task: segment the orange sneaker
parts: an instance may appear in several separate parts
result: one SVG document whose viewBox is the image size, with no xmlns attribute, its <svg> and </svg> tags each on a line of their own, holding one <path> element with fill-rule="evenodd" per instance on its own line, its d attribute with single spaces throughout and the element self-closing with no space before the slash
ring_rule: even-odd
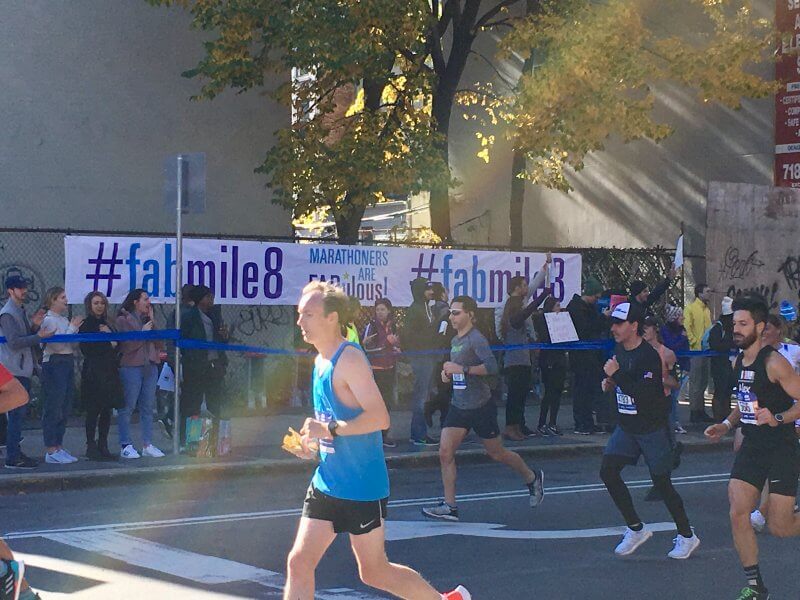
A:
<svg viewBox="0 0 800 600">
<path fill-rule="evenodd" d="M 460 585 L 456 589 L 448 593 L 442 594 L 442 600 L 472 600 L 471 595 L 467 589 Z"/>
</svg>

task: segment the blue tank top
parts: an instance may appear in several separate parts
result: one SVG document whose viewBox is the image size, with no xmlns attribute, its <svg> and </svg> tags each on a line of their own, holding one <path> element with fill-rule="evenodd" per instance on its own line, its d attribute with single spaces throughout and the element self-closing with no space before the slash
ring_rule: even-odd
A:
<svg viewBox="0 0 800 600">
<path fill-rule="evenodd" d="M 331 440 L 320 440 L 320 461 L 311 483 L 317 490 L 336 498 L 358 501 L 373 501 L 389 497 L 389 482 L 383 449 L 381 431 L 351 436 L 339 436 Z M 352 420 L 364 411 L 360 408 L 353 408 L 343 405 L 336 395 L 333 386 L 333 374 L 338 360 L 345 348 L 351 346 L 363 352 L 359 346 L 350 342 L 343 342 L 329 363 L 317 355 L 313 375 L 313 402 L 316 419 L 326 423 L 332 420 Z"/>
</svg>

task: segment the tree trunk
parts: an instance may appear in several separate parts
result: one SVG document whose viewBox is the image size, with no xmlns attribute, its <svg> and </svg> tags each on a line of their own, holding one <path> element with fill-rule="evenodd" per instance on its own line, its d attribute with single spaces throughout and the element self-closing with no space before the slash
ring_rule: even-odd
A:
<svg viewBox="0 0 800 600">
<path fill-rule="evenodd" d="M 359 231 L 361 222 L 365 209 L 365 203 L 358 201 L 354 202 L 353 194 L 348 191 L 341 208 L 332 207 L 332 211 L 337 231 L 338 244 L 357 244 L 359 240 Z"/>
<path fill-rule="evenodd" d="M 450 171 L 449 164 L 449 132 L 450 118 L 455 96 L 455 84 L 448 85 L 441 81 L 439 86 L 435 91 L 433 99 L 432 112 L 435 122 L 435 132 L 442 137 L 442 141 L 437 144 L 437 149 L 447 169 L 448 179 Z M 429 206 L 432 230 L 440 237 L 443 242 L 452 242 L 452 237 L 449 198 L 449 187 L 446 182 L 434 184 L 431 188 Z"/>
<path fill-rule="evenodd" d="M 523 211 L 525 200 L 525 193 L 526 181 L 518 176 L 526 169 L 526 161 L 525 154 L 515 146 L 513 154 L 511 173 L 511 191 L 509 209 L 509 229 L 510 235 L 509 242 L 511 249 L 522 250 L 524 237 L 523 224 Z M 533 71 L 534 51 L 531 50 L 525 60 L 523 66 L 520 78 Z M 539 7 L 539 3 L 534 0 L 526 0 L 526 15 L 532 15 Z"/>
<path fill-rule="evenodd" d="M 517 250 L 521 250 L 523 246 L 523 210 L 525 198 L 525 189 L 526 181 L 518 176 L 524 171 L 526 164 L 525 153 L 515 147 L 513 154 L 511 174 L 511 190 L 509 210 L 510 237 L 509 242 L 511 249 Z"/>
</svg>

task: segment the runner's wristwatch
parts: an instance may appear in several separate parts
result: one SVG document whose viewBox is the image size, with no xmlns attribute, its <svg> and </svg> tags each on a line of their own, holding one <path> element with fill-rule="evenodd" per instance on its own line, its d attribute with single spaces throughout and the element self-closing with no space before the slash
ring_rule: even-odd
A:
<svg viewBox="0 0 800 600">
<path fill-rule="evenodd" d="M 334 438 L 338 436 L 337 430 L 338 428 L 338 422 L 335 420 L 331 420 L 330 422 L 329 420 L 327 427 L 328 431 L 332 438 Z"/>
<path fill-rule="evenodd" d="M 781 413 L 776 413 L 774 416 L 774 417 L 779 424 L 784 424 L 784 415 Z"/>
</svg>

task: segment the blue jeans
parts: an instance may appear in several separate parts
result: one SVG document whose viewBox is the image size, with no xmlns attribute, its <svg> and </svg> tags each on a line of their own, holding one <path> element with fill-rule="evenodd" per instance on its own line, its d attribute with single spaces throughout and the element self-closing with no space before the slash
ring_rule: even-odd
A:
<svg viewBox="0 0 800 600">
<path fill-rule="evenodd" d="M 27 404 L 7 412 L 6 462 L 10 464 L 16 462 L 20 457 L 21 451 L 20 446 L 20 442 L 22 435 L 22 429 L 23 421 L 27 411 Z M 23 377 L 16 378 L 29 394 L 31 390 L 31 378 Z"/>
<path fill-rule="evenodd" d="M 415 378 L 412 393 L 412 416 L 410 436 L 412 440 L 423 440 L 428 436 L 428 432 L 424 414 L 424 405 L 429 399 L 434 367 L 437 362 L 436 356 L 431 355 L 419 355 L 408 358 Z"/>
<path fill-rule="evenodd" d="M 680 386 L 676 389 L 671 390 L 671 409 L 669 418 L 670 424 L 673 429 L 679 422 L 678 413 L 679 399 L 685 385 L 687 385 L 688 374 L 684 373 L 679 379 Z"/>
<path fill-rule="evenodd" d="M 62 446 L 68 417 L 71 411 L 74 392 L 74 356 L 70 355 L 52 355 L 42 366 L 42 390 L 43 394 L 42 409 L 42 425 L 44 444 L 46 448 Z"/>
<path fill-rule="evenodd" d="M 118 412 L 118 425 L 120 444 L 123 447 L 133 442 L 130 432 L 130 422 L 132 413 L 138 404 L 141 423 L 142 435 L 142 446 L 148 446 L 152 440 L 152 429 L 158 374 L 158 369 L 157 365 L 150 363 L 140 367 L 120 367 L 120 375 L 124 392 L 125 407 Z"/>
</svg>

